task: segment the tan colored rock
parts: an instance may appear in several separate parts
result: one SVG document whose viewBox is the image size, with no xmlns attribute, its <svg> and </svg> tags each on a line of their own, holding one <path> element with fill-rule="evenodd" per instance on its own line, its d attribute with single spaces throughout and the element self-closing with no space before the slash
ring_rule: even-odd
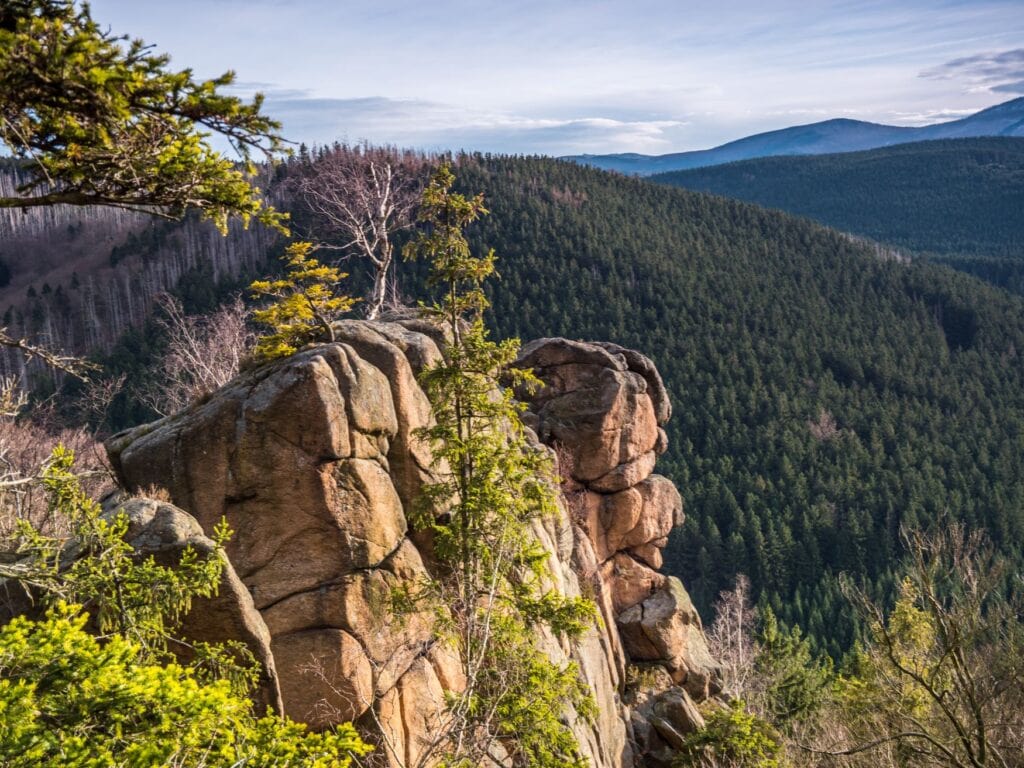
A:
<svg viewBox="0 0 1024 768">
<path fill-rule="evenodd" d="M 432 665 L 424 658 L 418 658 L 396 685 L 400 707 L 403 734 L 405 766 L 417 765 L 423 754 L 436 750 L 435 741 L 443 729 L 445 705 L 444 689 Z"/>
<path fill-rule="evenodd" d="M 397 548 L 407 528 L 402 505 L 388 474 L 385 455 L 398 428 L 387 376 L 357 355 L 352 347 L 341 343 L 320 346 L 249 372 L 215 394 L 205 403 L 163 420 L 108 440 L 108 453 L 126 488 L 153 486 L 165 487 L 176 503 L 188 509 L 208 532 L 224 517 L 235 532 L 227 553 L 260 608 L 341 577 L 355 569 L 372 567 Z"/>
<path fill-rule="evenodd" d="M 643 377 L 647 385 L 647 391 L 652 400 L 659 425 L 663 425 L 670 420 L 672 412 L 670 399 L 659 372 L 651 359 L 639 352 L 606 342 L 596 343 L 611 354 L 622 358 L 626 363 L 628 370 L 636 373 Z"/>
<path fill-rule="evenodd" d="M 666 680 L 658 692 L 646 692 L 635 701 L 643 710 L 633 712 L 630 721 L 640 764 L 648 767 L 669 766 L 686 733 L 701 722 L 690 696 L 704 698 L 717 688 L 717 665 L 707 652 L 700 621 L 681 584 L 658 573 L 670 531 L 684 521 L 682 498 L 669 479 L 652 474 L 657 457 L 667 450 L 668 438 L 663 426 L 672 414 L 667 392 L 654 364 L 644 356 L 613 344 L 590 344 L 559 339 L 541 339 L 524 346 L 517 364 L 533 368 L 545 385 L 540 391 L 524 396 L 529 404 L 529 423 L 544 443 L 555 447 L 560 458 L 560 473 L 570 478 L 563 485 L 570 513 L 579 530 L 575 549 L 576 571 L 583 578 L 597 572 L 590 586 L 607 622 L 616 617 L 618 633 L 608 633 L 623 645 L 622 661 L 649 665 L 648 672 Z"/>
<path fill-rule="evenodd" d="M 670 747 L 675 750 L 681 750 L 685 745 L 685 736 L 677 730 L 673 724 L 669 722 L 658 714 L 651 714 L 648 719 L 658 734 L 665 742 Z"/>
<path fill-rule="evenodd" d="M 523 345 L 517 363 L 519 367 L 530 368 L 538 371 L 568 365 L 591 365 L 623 371 L 628 369 L 626 362 L 621 356 L 616 357 L 601 345 L 555 337 L 535 339 Z M 561 393 L 557 391 L 544 396 L 556 396 Z"/>
<path fill-rule="evenodd" d="M 320 457 L 342 458 L 351 455 L 350 426 L 346 417 L 345 403 L 334 370 L 322 354 L 298 360 L 284 367 L 275 375 L 264 378 L 255 385 L 245 398 L 243 414 L 248 426 L 259 426 L 260 433 L 274 438 L 307 454 Z M 296 419 L 296 405 L 303 409 L 302 419 Z M 307 429 L 306 424 L 318 424 L 318 429 Z"/>
<path fill-rule="evenodd" d="M 602 513 L 606 497 L 603 495 L 583 490 L 566 493 L 563 487 L 563 493 L 562 497 L 572 519 L 577 526 L 586 534 L 594 553 L 595 558 L 598 562 L 605 561 L 614 551 L 608 546 L 606 524 Z"/>
<path fill-rule="evenodd" d="M 367 323 L 362 321 L 344 320 L 334 324 L 338 339 L 346 342 L 366 360 L 384 373 L 388 383 L 397 421 L 393 444 L 387 455 L 398 494 L 407 508 L 414 503 L 424 484 L 433 480 L 429 447 L 414 435 L 415 431 L 431 424 L 431 410 L 429 401 L 417 382 L 416 376 L 427 367 L 436 364 L 442 357 L 435 340 L 421 332 L 397 323 Z M 427 328 L 422 321 L 408 320 L 415 326 Z"/>
<path fill-rule="evenodd" d="M 604 493 L 613 493 L 637 485 L 651 474 L 656 462 L 656 455 L 652 449 L 644 453 L 636 456 L 623 463 L 616 466 L 604 475 L 587 481 L 588 487 L 596 491 Z"/>
<path fill-rule="evenodd" d="M 331 628 L 309 630 L 273 637 L 272 648 L 280 676 L 284 713 L 293 718 L 317 728 L 357 719 L 373 702 L 372 667 L 359 642 L 345 631 Z"/>
<path fill-rule="evenodd" d="M 516 365 L 533 368 L 546 385 L 538 392 L 525 395 L 533 405 L 540 437 L 545 443 L 557 443 L 567 448 L 572 456 L 571 475 L 586 484 L 608 475 L 621 465 L 633 463 L 644 454 L 653 451 L 658 439 L 657 418 L 646 380 L 640 374 L 630 371 L 623 356 L 610 354 L 597 345 L 558 339 L 542 339 L 524 346 Z M 617 487 L 594 488 L 609 491 L 621 490 L 632 484 L 628 482 Z"/>
<path fill-rule="evenodd" d="M 611 585 L 604 577 L 590 538 L 580 528 L 575 528 L 571 567 L 572 571 L 577 577 L 582 592 L 589 593 L 596 603 L 600 619 L 599 625 L 601 641 L 606 649 L 602 659 L 608 670 L 609 677 L 614 683 L 614 687 L 618 688 L 625 679 L 627 660 L 621 644 L 615 619 L 616 613 L 613 605 Z"/>
<path fill-rule="evenodd" d="M 601 566 L 601 576 L 609 585 L 615 615 L 647 599 L 665 584 L 666 578 L 627 554 L 620 552 Z"/>
<path fill-rule="evenodd" d="M 372 612 L 397 577 L 380 567 L 386 560 L 411 581 L 425 573 L 418 554 L 407 541 L 404 509 L 390 474 L 388 457 L 400 428 L 388 376 L 346 344 L 336 343 L 313 348 L 246 373 L 201 404 L 160 422 L 117 436 L 107 444 L 112 461 L 126 487 L 163 486 L 178 503 L 188 504 L 207 531 L 225 517 L 235 532 L 227 551 L 258 608 L 265 610 L 272 629 L 274 654 L 288 676 L 284 698 L 289 712 L 302 719 L 323 699 L 346 719 L 363 710 L 372 699 L 374 685 L 387 689 L 408 667 L 432 634 L 428 625 L 415 617 L 396 631 L 397 624 Z M 314 654 L 337 666 L 336 677 L 351 680 L 331 695 L 328 682 L 313 686 L 297 672 L 311 664 Z M 321 710 L 312 721 L 322 725 L 325 715 Z"/>
<path fill-rule="evenodd" d="M 629 489 L 641 498 L 642 512 L 636 516 L 636 525 L 616 539 L 616 549 L 629 549 L 665 539 L 672 529 L 683 522 L 683 504 L 681 496 L 675 486 L 669 479 L 659 475 L 652 475 Z"/>
<path fill-rule="evenodd" d="M 427 576 L 420 555 L 411 542 L 405 539 L 398 549 L 377 568 L 364 570 L 347 575 L 337 582 L 291 596 L 268 607 L 264 612 L 267 625 L 274 636 L 297 632 L 309 627 L 325 627 L 343 629 L 359 642 L 372 666 L 375 692 L 379 695 L 391 688 L 417 657 L 432 644 L 434 618 L 432 612 L 426 611 L 395 616 L 391 610 L 391 590 L 411 584 Z"/>
<path fill-rule="evenodd" d="M 601 524 L 604 529 L 607 552 L 606 556 L 635 544 L 626 543 L 627 536 L 639 526 L 645 510 L 644 497 L 636 488 L 629 488 L 610 495 L 598 496 L 601 500 Z"/>
<path fill-rule="evenodd" d="M 630 714 L 630 734 L 632 743 L 640 755 L 644 755 L 661 744 L 655 744 L 656 735 L 652 725 L 648 719 L 642 714 L 633 710 Z"/>
<path fill-rule="evenodd" d="M 685 690 L 678 687 L 674 687 L 655 697 L 653 707 L 655 714 L 661 716 L 681 734 L 686 735 L 705 727 L 705 721 L 696 705 Z"/>
<path fill-rule="evenodd" d="M 183 618 L 179 628 L 180 636 L 192 642 L 219 643 L 238 640 L 252 653 L 260 668 L 255 698 L 262 710 L 280 712 L 282 708 L 281 692 L 274 658 L 271 651 L 271 636 L 262 617 L 255 607 L 250 595 L 236 574 L 231 564 L 217 549 L 192 516 L 170 504 L 149 499 L 114 496 L 107 499 L 104 506 L 104 515 L 126 514 L 129 524 L 126 539 L 139 554 L 153 557 L 157 563 L 167 566 L 176 565 L 186 549 L 191 549 L 201 556 L 223 557 L 221 580 L 216 596 L 195 598 L 189 611 Z M 183 662 L 191 661 L 193 657 L 185 646 L 175 645 L 171 647 Z"/>
<path fill-rule="evenodd" d="M 618 616 L 618 624 L 624 648 L 631 659 L 662 663 L 689 694 L 699 701 L 720 690 L 721 667 L 710 655 L 699 617 L 687 593 L 677 578 L 669 576 L 661 589 L 652 596 L 624 611 Z"/>
<path fill-rule="evenodd" d="M 654 451 L 659 456 L 666 452 L 668 447 L 668 439 L 666 431 L 660 427 L 658 429 L 658 436 L 655 444 Z"/>
<path fill-rule="evenodd" d="M 390 615 L 392 589 L 421 580 L 430 568 L 430 538 L 407 530 L 407 513 L 433 475 L 430 453 L 414 432 L 430 424 L 430 408 L 415 376 L 441 359 L 444 331 L 422 319 L 401 313 L 384 322 L 344 321 L 336 325 L 337 342 L 306 349 L 291 358 L 249 371 L 205 401 L 175 416 L 112 438 L 108 443 L 112 464 L 127 487 L 162 486 L 209 531 L 224 516 L 236 532 L 228 553 L 261 615 L 279 675 L 286 713 L 319 727 L 351 718 L 381 737 L 379 751 L 393 767 L 414 764 L 438 735 L 447 692 L 465 687 L 461 660 L 434 636 L 433 614 Z M 665 685 L 642 696 L 643 719 L 622 704 L 627 663 L 650 663 L 696 698 L 715 690 L 714 660 L 707 656 L 699 621 L 683 590 L 657 571 L 670 528 L 682 522 L 682 501 L 671 481 L 651 473 L 668 440 L 662 426 L 672 413 L 664 386 L 649 358 L 616 346 L 545 338 L 524 346 L 519 364 L 534 367 L 546 386 L 531 396 L 527 418 L 538 448 L 557 449 L 568 495 L 558 513 L 530 525 L 531 534 L 547 554 L 550 569 L 544 586 L 566 596 L 593 595 L 603 621 L 578 641 L 539 632 L 539 646 L 558 664 L 575 662 L 598 704 L 598 719 L 591 724 L 570 710 L 564 714 L 592 768 L 627 768 L 636 753 L 644 766 L 668 765 L 673 753 L 665 735 L 684 734 L 692 718 L 687 692 Z"/>
<path fill-rule="evenodd" d="M 367 711 L 357 723 L 357 728 L 367 741 L 375 746 L 375 753 L 380 765 L 390 768 L 406 768 L 408 756 L 406 750 L 406 731 L 403 720 L 400 694 L 397 687 L 393 687 L 380 697 L 372 710 Z"/>
<path fill-rule="evenodd" d="M 446 643 L 438 641 L 433 643 L 426 655 L 426 659 L 430 664 L 443 690 L 459 693 L 465 690 L 467 681 L 462 662 L 455 651 Z"/>
<path fill-rule="evenodd" d="M 540 646 L 559 667 L 572 661 L 576 664 L 582 680 L 588 685 L 597 706 L 596 719 L 592 724 L 571 711 L 566 713 L 566 719 L 578 739 L 582 752 L 594 766 L 618 766 L 630 760 L 630 748 L 617 690 L 623 681 L 624 661 L 607 589 L 601 580 L 590 540 L 579 528 L 572 532 L 573 546 L 566 552 L 555 543 L 560 535 L 542 535 L 537 539 L 552 556 L 551 569 L 561 573 L 553 581 L 561 593 L 573 597 L 590 591 L 603 616 L 609 617 L 574 642 L 554 637 L 547 631 L 538 632 Z"/>
<path fill-rule="evenodd" d="M 402 504 L 388 473 L 378 462 L 367 459 L 353 459 L 337 463 L 332 476 L 334 483 L 328 486 L 327 504 L 333 515 L 334 521 L 347 539 L 346 545 L 341 551 L 347 553 L 350 567 L 357 568 L 375 567 L 400 546 L 407 528 Z"/>
<path fill-rule="evenodd" d="M 626 553 L 655 570 L 659 570 L 663 564 L 662 545 L 658 545 L 653 543 L 647 543 L 631 548 Z"/>
<path fill-rule="evenodd" d="M 430 364 L 437 360 L 433 356 L 434 351 L 443 349 L 451 342 L 451 333 L 447 324 L 438 321 L 436 317 L 425 316 L 420 309 L 413 307 L 406 307 L 388 310 L 381 314 L 376 326 L 385 325 L 389 330 L 397 325 L 414 336 L 417 341 L 402 347 L 413 368 L 417 376 Z M 423 337 L 433 343 L 433 350 L 418 341 Z"/>
<path fill-rule="evenodd" d="M 424 657 L 418 658 L 396 684 L 378 698 L 374 711 L 365 713 L 359 722 L 360 729 L 377 745 L 376 753 L 382 761 L 381 765 L 399 768 L 415 765 L 435 766 L 443 754 L 443 743 L 436 741 L 444 730 L 444 692 L 464 690 L 460 663 L 451 651 L 445 649 L 439 644 L 434 644 Z"/>
</svg>

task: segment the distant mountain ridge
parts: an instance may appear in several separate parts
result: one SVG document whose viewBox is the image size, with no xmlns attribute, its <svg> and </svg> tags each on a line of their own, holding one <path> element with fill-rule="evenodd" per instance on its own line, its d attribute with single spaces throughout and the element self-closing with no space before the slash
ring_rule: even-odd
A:
<svg viewBox="0 0 1024 768">
<path fill-rule="evenodd" d="M 903 127 L 839 118 L 752 135 L 711 149 L 654 156 L 631 153 L 620 154 L 567 156 L 563 159 L 608 170 L 634 175 L 644 175 L 712 166 L 749 159 L 786 155 L 814 155 L 859 151 L 906 143 L 938 139 L 991 137 L 1024 137 L 1024 96 L 957 120 L 920 127 Z"/>
<path fill-rule="evenodd" d="M 987 137 L 924 141 L 857 152 L 810 156 L 763 157 L 716 166 L 652 175 L 650 181 L 724 196 L 811 218 L 827 225 L 903 249 L 925 254 L 1017 293 L 1024 294 L 1024 137 Z"/>
</svg>

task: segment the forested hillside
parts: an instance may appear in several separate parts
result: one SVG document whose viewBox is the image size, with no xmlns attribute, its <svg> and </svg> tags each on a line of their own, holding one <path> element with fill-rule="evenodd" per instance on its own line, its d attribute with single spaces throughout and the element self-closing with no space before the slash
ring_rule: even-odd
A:
<svg viewBox="0 0 1024 768">
<path fill-rule="evenodd" d="M 950 265 L 1024 294 L 1024 138 L 987 138 L 920 142 L 862 152 L 803 157 L 761 158 L 714 167 L 655 175 L 653 181 L 739 199 L 811 218 L 843 230 L 917 252 L 926 252 Z"/>
<path fill-rule="evenodd" d="M 609 340 L 643 350 L 656 361 L 675 403 L 668 452 L 659 466 L 678 484 L 686 501 L 687 521 L 666 550 L 666 570 L 681 575 L 706 617 L 714 599 L 740 572 L 751 576 L 757 594 L 787 622 L 800 624 L 830 652 L 841 653 L 852 639 L 847 603 L 838 593 L 836 574 L 846 570 L 882 591 L 890 587 L 901 525 L 925 525 L 948 516 L 988 528 L 998 543 L 1020 563 L 1024 554 L 1024 365 L 1024 302 L 975 280 L 928 264 L 885 260 L 833 230 L 755 206 L 657 185 L 553 160 L 489 157 L 463 160 L 456 169 L 461 189 L 485 194 L 491 214 L 469 229 L 475 247 L 495 247 L 499 259 L 490 320 L 499 335 L 550 336 Z M 139 374 L 160 346 L 151 327 L 131 332 L 106 359 L 111 368 Z M 208 305 L 215 287 L 212 268 L 199 264 L 186 280 L 193 308 Z M 404 263 L 400 268 L 400 289 L 411 301 L 425 297 L 423 266 Z M 115 427 L 147 416 L 123 397 L 112 412 Z M 355 289 L 362 270 L 350 263 Z M 222 251 L 238 248 L 236 233 Z M 298 172 L 299 160 L 280 175 Z"/>
<path fill-rule="evenodd" d="M 670 544 L 666 568 L 683 576 L 705 616 L 714 597 L 740 572 L 747 573 L 781 616 L 804 627 L 836 653 L 850 640 L 846 601 L 837 593 L 834 575 L 844 570 L 886 589 L 897 551 L 899 526 L 926 525 L 950 516 L 987 529 L 1020 562 L 1024 509 L 1024 303 L 968 277 L 928 265 L 884 261 L 837 234 L 807 222 L 755 207 L 544 160 L 494 159 L 459 170 L 464 189 L 485 191 L 492 213 L 474 230 L 474 239 L 496 248 L 501 258 L 492 321 L 502 334 L 608 339 L 647 351 L 665 376 L 675 405 L 665 466 L 684 493 L 688 518 Z"/>
<path fill-rule="evenodd" d="M 228 237 L 222 237 L 212 223 L 190 216 L 182 224 L 119 209 L 65 205 L 22 209 L 0 208 L 0 326 L 53 347 L 80 354 L 110 349 L 128 329 L 140 327 L 153 308 L 154 296 L 177 287 L 193 309 L 211 309 L 215 304 L 217 284 L 254 278 L 266 262 L 278 234 L 258 224 L 247 228 L 233 220 Z M 18 352 L 0 347 L 0 375 L 25 374 L 24 361 Z M 0 160 L 0 195 L 10 194 L 21 179 L 15 163 Z M 54 371 L 34 364 L 29 370 L 32 377 L 52 378 Z"/>
</svg>

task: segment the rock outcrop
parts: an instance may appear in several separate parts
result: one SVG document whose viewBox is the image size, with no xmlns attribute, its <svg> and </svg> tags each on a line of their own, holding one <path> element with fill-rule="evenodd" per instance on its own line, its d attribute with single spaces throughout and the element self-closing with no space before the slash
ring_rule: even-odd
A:
<svg viewBox="0 0 1024 768">
<path fill-rule="evenodd" d="M 187 411 L 111 438 L 106 448 L 125 489 L 164 488 L 176 506 L 178 539 L 200 536 L 224 518 L 235 532 L 226 553 L 239 584 L 221 591 L 230 607 L 197 606 L 188 619 L 189 632 L 216 636 L 234 623 L 250 642 L 269 637 L 269 647 L 258 654 L 267 669 L 263 695 L 269 703 L 279 694 L 285 713 L 318 726 L 352 719 L 381 734 L 393 765 L 412 765 L 436 731 L 446 691 L 460 689 L 460 664 L 435 640 L 432 615 L 390 616 L 387 597 L 393 588 L 426 575 L 430 544 L 409 531 L 407 513 L 431 473 L 431 456 L 414 432 L 429 423 L 431 409 L 415 375 L 440 357 L 445 338 L 422 320 L 402 319 L 391 322 L 346 321 L 337 325 L 337 340 L 248 372 Z M 533 531 L 550 556 L 553 585 L 566 595 L 593 594 L 605 620 L 578 643 L 545 636 L 538 640 L 555 660 L 575 660 L 598 703 L 599 715 L 593 723 L 566 713 L 593 768 L 658 765 L 673 737 L 700 723 L 693 701 L 716 692 L 716 666 L 707 651 L 698 617 L 679 581 L 657 572 L 670 529 L 682 521 L 681 497 L 669 479 L 651 473 L 657 456 L 667 446 L 663 427 L 672 409 L 655 366 L 641 354 L 612 345 L 544 339 L 525 345 L 518 365 L 533 367 L 546 385 L 528 399 L 527 422 L 557 455 L 564 484 L 564 507 L 558 518 L 537 522 Z M 638 665 L 660 681 L 660 691 L 644 693 L 626 680 Z M 132 518 L 172 516 L 167 505 L 130 501 Z"/>
<path fill-rule="evenodd" d="M 544 442 L 556 450 L 564 493 L 576 531 L 577 561 L 583 571 L 598 574 L 591 580 L 602 610 L 609 647 L 621 647 L 624 663 L 652 670 L 662 689 L 656 698 L 635 690 L 629 694 L 643 702 L 659 702 L 629 715 L 637 757 L 646 764 L 660 765 L 676 734 L 685 734 L 702 723 L 694 703 L 720 692 L 720 668 L 709 652 L 699 616 L 679 579 L 658 573 L 670 530 L 683 522 L 683 501 L 670 479 L 652 473 L 656 457 L 668 447 L 664 428 L 672 409 L 663 383 L 653 363 L 640 353 L 611 344 L 579 342 L 556 338 L 536 340 L 525 345 L 516 364 L 533 370 L 544 384 L 538 391 L 518 393 L 530 408 L 526 420 Z M 666 706 L 665 701 L 680 701 L 679 706 Z M 637 733 L 637 722 L 647 722 Z"/>
<path fill-rule="evenodd" d="M 271 636 L 262 616 L 255 606 L 249 592 L 239 578 L 230 562 L 225 559 L 217 594 L 207 598 L 196 598 L 189 614 L 185 616 L 181 628 L 182 634 L 194 642 L 219 643 L 232 640 L 241 642 L 259 663 L 262 671 L 255 694 L 261 710 L 279 711 L 282 707 L 281 689 L 271 648 Z M 128 517 L 127 540 L 142 557 L 152 556 L 159 565 L 176 566 L 187 547 L 203 556 L 217 555 L 217 547 L 192 516 L 170 504 L 149 499 L 127 498 L 117 492 L 104 500 L 104 514 L 110 515 L 120 512 Z M 171 650 L 185 661 L 189 661 L 190 649 L 172 646 Z"/>
</svg>

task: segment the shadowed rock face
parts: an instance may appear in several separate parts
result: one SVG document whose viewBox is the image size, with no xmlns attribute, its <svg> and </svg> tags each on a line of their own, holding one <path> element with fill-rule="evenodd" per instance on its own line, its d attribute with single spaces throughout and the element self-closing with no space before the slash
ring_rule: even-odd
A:
<svg viewBox="0 0 1024 768">
<path fill-rule="evenodd" d="M 318 726 L 354 719 L 384 735 L 392 765 L 413 764 L 437 730 L 446 691 L 460 688 L 461 664 L 434 639 L 432 615 L 389 616 L 386 606 L 392 588 L 425 576 L 430 544 L 410 535 L 406 513 L 433 472 L 429 450 L 415 438 L 415 430 L 430 423 L 430 406 L 415 377 L 439 357 L 443 337 L 421 320 L 338 323 L 337 343 L 318 346 L 244 374 L 206 400 L 176 415 L 113 437 L 106 448 L 125 488 L 160 487 L 208 533 L 224 517 L 235 532 L 226 553 L 243 589 L 236 602 L 249 604 L 266 632 L 285 713 Z M 542 634 L 538 641 L 556 662 L 576 661 L 601 711 L 594 724 L 567 715 L 593 768 L 656 764 L 642 757 L 666 746 L 656 727 L 646 729 L 641 752 L 633 750 L 636 715 L 622 703 L 626 665 L 635 661 L 662 668 L 678 707 L 662 706 L 657 717 L 679 732 L 693 726 L 671 722 L 664 712 L 693 713 L 688 693 L 699 698 L 714 690 L 715 668 L 705 649 L 699 621 L 678 581 L 657 573 L 670 528 L 682 521 L 682 501 L 671 481 L 650 472 L 666 441 L 661 428 L 671 411 L 658 373 L 647 357 L 615 346 L 546 339 L 526 345 L 519 364 L 535 367 L 547 386 L 530 398 L 528 420 L 544 443 L 555 449 L 570 480 L 560 515 L 535 524 L 534 533 L 550 554 L 553 586 L 567 595 L 594 594 L 605 621 L 576 644 Z M 216 621 L 211 608 L 197 606 L 189 618 L 190 631 L 200 634 Z"/>
</svg>

